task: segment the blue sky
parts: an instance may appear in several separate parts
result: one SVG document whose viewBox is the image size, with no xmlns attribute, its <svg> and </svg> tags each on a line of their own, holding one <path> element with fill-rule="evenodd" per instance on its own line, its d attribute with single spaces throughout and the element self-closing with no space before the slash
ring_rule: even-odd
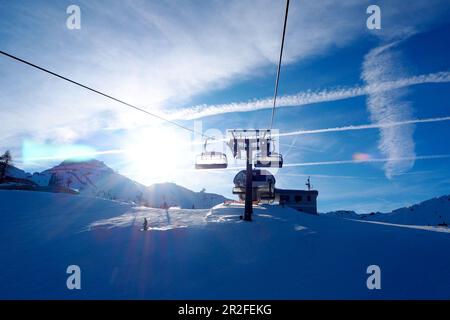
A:
<svg viewBox="0 0 450 320">
<path fill-rule="evenodd" d="M 319 210 L 353 209 L 362 212 L 389 210 L 450 192 L 449 137 L 449 132 L 450 65 L 449 59 L 450 7 L 447 1 L 397 1 L 331 0 L 317 1 L 295 0 L 291 2 L 279 92 L 280 98 L 274 126 L 281 134 L 307 130 L 332 129 L 327 132 L 280 136 L 279 146 L 287 166 L 275 172 L 278 187 L 303 188 L 306 177 L 311 175 L 313 184 L 319 191 Z M 129 1 L 126 5 L 120 1 L 10 1 L 0 0 L 0 49 L 14 54 L 185 125 L 212 134 L 224 133 L 227 128 L 263 128 L 268 127 L 285 1 Z M 201 151 L 201 146 L 193 135 L 0 56 L 0 93 L 2 149 L 11 149 L 17 165 L 30 171 L 38 171 L 58 163 L 63 159 L 26 159 L 22 150 L 25 142 L 54 152 L 76 146 L 100 153 L 95 156 L 119 172 L 147 185 L 157 182 L 171 181 L 195 190 L 203 189 L 231 196 L 232 179 L 237 170 L 199 172 L 194 170 L 195 154 Z M 366 7 L 376 3 L 381 7 L 382 30 L 366 29 Z M 371 124 L 400 123 L 413 119 L 436 119 L 431 122 L 358 130 L 336 130 L 332 128 Z M 81 30 L 66 29 L 66 7 L 75 3 L 81 7 Z M 347 163 L 351 159 L 365 159 L 365 162 Z"/>
</svg>

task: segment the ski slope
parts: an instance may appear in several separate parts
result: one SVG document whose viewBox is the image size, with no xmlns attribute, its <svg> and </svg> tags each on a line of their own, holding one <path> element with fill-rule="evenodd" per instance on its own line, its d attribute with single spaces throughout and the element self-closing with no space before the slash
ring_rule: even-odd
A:
<svg viewBox="0 0 450 320">
<path fill-rule="evenodd" d="M 172 209 L 168 211 L 135 206 L 125 203 L 75 195 L 19 191 L 0 191 L 0 298 L 7 299 L 220 299 L 450 299 L 450 232 L 448 228 L 403 226 L 345 219 L 329 216 L 302 214 L 291 209 L 272 206 L 255 208 L 254 220 L 251 224 L 238 219 L 243 207 L 218 205 L 211 210 Z M 366 286 L 366 268 L 373 263 L 381 267 L 381 290 L 368 290 Z M 67 290 L 66 285 L 66 267 L 74 264 L 81 267 L 81 290 Z M 140 231 L 144 217 L 148 218 L 150 231 Z"/>
</svg>

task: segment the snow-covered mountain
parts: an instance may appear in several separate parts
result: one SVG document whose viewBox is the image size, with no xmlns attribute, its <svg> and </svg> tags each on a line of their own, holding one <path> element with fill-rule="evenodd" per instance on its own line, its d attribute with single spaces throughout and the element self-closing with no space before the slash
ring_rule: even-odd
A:
<svg viewBox="0 0 450 320">
<path fill-rule="evenodd" d="M 408 225 L 437 226 L 450 226 L 450 195 L 445 195 L 447 196 L 436 197 L 408 207 L 400 208 L 388 213 L 381 213 L 379 212 L 367 214 L 358 214 L 353 211 L 335 211 L 326 213 L 326 215 L 341 217 L 351 219 L 359 219 L 369 221 L 383 222 L 388 223 Z"/>
<path fill-rule="evenodd" d="M 210 209 L 171 209 L 167 212 L 161 209 L 138 207 L 125 203 L 80 195 L 76 196 L 58 193 L 0 190 L 0 299 L 450 299 L 450 257 L 448 250 L 450 243 L 450 229 L 441 227 L 422 227 L 374 223 L 369 221 L 344 219 L 329 216 L 304 214 L 289 208 L 273 205 L 254 207 L 253 223 L 238 219 L 243 210 L 243 205 L 220 205 Z M 81 271 L 81 290 L 68 290 L 66 283 L 69 276 L 66 272 L 69 265 L 78 265 Z M 372 264 L 380 267 L 381 290 L 369 290 L 367 286 L 369 275 L 367 270 Z M 148 220 L 149 231 L 141 231 L 144 218 Z"/>
<path fill-rule="evenodd" d="M 31 180 L 32 176 L 32 174 L 30 174 L 18 168 L 11 165 L 8 165 L 6 169 L 6 176 L 22 179 L 27 179 Z"/>
<path fill-rule="evenodd" d="M 177 206 L 183 208 L 209 208 L 226 200 L 223 196 L 214 193 L 196 192 L 177 185 L 173 183 L 167 183 L 155 184 L 148 187 L 132 180 L 116 172 L 100 161 L 96 160 L 83 161 L 81 162 L 67 160 L 54 167 L 39 173 L 30 174 L 10 165 L 7 172 L 7 176 L 30 180 L 41 186 L 59 186 L 77 190 L 81 195 L 99 197 L 112 200 L 117 200 L 152 207 L 161 207 L 164 202 L 171 206 Z"/>
</svg>

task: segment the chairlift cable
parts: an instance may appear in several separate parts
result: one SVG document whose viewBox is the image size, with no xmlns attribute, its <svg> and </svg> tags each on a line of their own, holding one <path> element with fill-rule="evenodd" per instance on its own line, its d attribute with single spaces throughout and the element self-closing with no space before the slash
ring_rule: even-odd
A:
<svg viewBox="0 0 450 320">
<path fill-rule="evenodd" d="M 212 137 L 210 137 L 202 133 L 173 121 L 165 118 L 154 113 L 148 111 L 144 109 L 119 99 L 83 84 L 61 75 L 57 73 L 44 68 L 30 62 L 8 53 L 0 50 L 0 54 L 1 54 L 17 61 L 25 64 L 39 70 L 61 79 L 81 87 L 97 94 L 105 97 L 119 103 L 151 116 L 183 129 L 210 139 L 215 139 Z"/>
<path fill-rule="evenodd" d="M 270 125 L 270 129 L 272 129 L 274 120 L 276 103 L 278 91 L 279 82 L 281 65 L 284 46 L 285 35 L 286 31 L 287 22 L 289 7 L 289 0 L 286 0 L 286 6 L 284 23 L 282 36 L 280 52 L 277 70 L 275 86 L 272 111 Z"/>
</svg>

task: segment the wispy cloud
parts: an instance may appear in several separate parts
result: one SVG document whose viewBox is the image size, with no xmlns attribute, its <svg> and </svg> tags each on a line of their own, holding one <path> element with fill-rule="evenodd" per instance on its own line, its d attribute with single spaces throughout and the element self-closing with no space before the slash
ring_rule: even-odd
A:
<svg viewBox="0 0 450 320">
<path fill-rule="evenodd" d="M 415 158 L 415 146 L 413 138 L 414 127 L 410 125 L 381 127 L 378 149 L 389 159 L 384 166 L 386 176 L 390 178 L 397 174 L 402 173 L 413 167 Z M 370 86 L 376 85 L 381 81 L 392 81 L 403 74 L 401 62 L 400 53 L 394 50 L 395 43 L 392 43 L 372 49 L 365 57 L 363 65 L 362 79 Z M 385 92 L 370 92 L 367 98 L 367 106 L 372 122 L 377 123 L 401 122 L 412 118 L 413 110 L 410 104 L 403 99 L 403 91 L 398 89 Z"/>
<path fill-rule="evenodd" d="M 428 83 L 443 83 L 450 82 L 450 71 L 439 72 L 383 81 L 372 81 L 365 86 L 357 86 L 344 88 L 328 89 L 313 91 L 309 90 L 304 92 L 300 92 L 294 95 L 288 95 L 282 96 L 277 99 L 277 107 L 296 107 L 319 103 L 342 100 L 361 96 L 378 94 L 410 86 Z M 228 113 L 239 112 L 249 112 L 264 109 L 272 108 L 272 97 L 261 99 L 256 99 L 244 102 L 236 102 L 224 104 L 208 105 L 199 105 L 186 108 L 172 112 L 166 116 L 172 119 L 185 119 L 189 120 Z"/>
<path fill-rule="evenodd" d="M 267 66 L 276 64 L 284 8 L 281 2 L 269 0 L 253 1 L 234 0 L 205 2 L 172 0 L 155 2 L 135 1 L 125 4 L 121 1 L 111 0 L 107 6 L 97 1 L 78 1 L 82 11 L 82 22 L 80 31 L 66 30 L 64 22 L 67 17 L 64 6 L 53 4 L 47 1 L 35 1 L 26 4 L 17 2 L 0 2 L 0 38 L 2 49 L 95 88 L 156 113 L 164 112 L 168 106 L 186 104 L 193 96 L 221 89 L 242 79 L 266 75 Z M 0 136 L 9 137 L 5 144 L 15 144 L 22 137 L 59 140 L 61 131 L 47 129 L 62 127 L 73 130 L 69 140 L 74 141 L 106 126 L 129 129 L 152 121 L 138 113 L 130 111 L 1 57 L 0 62 L 0 102 L 4 126 L 0 127 Z M 360 14 L 359 1 L 353 0 L 341 7 L 338 0 L 327 0 L 320 3 L 313 1 L 291 4 L 288 33 L 289 43 L 286 47 L 284 63 L 293 63 L 301 59 L 326 52 L 331 47 L 344 46 L 356 38 L 362 31 L 356 19 Z M 105 120 L 90 125 L 86 131 L 78 129 L 83 122 L 101 118 Z M 322 10 L 327 6 L 332 6 L 335 10 Z M 321 23 L 325 20 L 334 27 Z"/>
<path fill-rule="evenodd" d="M 406 125 L 424 123 L 440 122 L 445 121 L 450 121 L 450 115 L 445 117 L 440 117 L 421 119 L 416 119 L 401 121 L 395 121 L 391 122 L 379 123 L 360 125 L 353 125 L 320 129 L 310 130 L 300 130 L 291 132 L 281 133 L 277 136 L 291 136 L 313 134 L 326 133 L 331 132 L 352 131 L 356 130 L 379 129 L 388 128 Z"/>
<path fill-rule="evenodd" d="M 37 0 L 26 4 L 12 1 L 0 2 L 0 37 L 2 49 L 13 53 L 156 113 L 167 112 L 169 106 L 186 105 L 194 96 L 223 88 L 240 80 L 262 76 L 276 62 L 284 8 L 278 1 L 264 0 L 255 2 L 239 0 L 202 2 L 169 0 L 156 2 L 136 1 L 125 4 L 121 0 L 109 1 L 107 6 L 97 1 L 78 1 L 82 11 L 82 29 L 78 31 L 67 30 L 64 23 L 66 16 L 65 7 Z M 6 60 L 0 59 L 0 89 L 3 124 L 0 128 L 5 147 L 16 143 L 22 137 L 56 140 L 67 139 L 73 141 L 107 126 L 128 129 L 150 121 L 135 112 L 126 110 Z M 349 0 L 344 3 L 336 0 L 294 2 L 291 6 L 284 63 L 291 63 L 324 53 L 331 48 L 343 48 L 366 32 L 361 20 L 370 0 Z M 409 13 L 428 12 L 412 20 L 405 16 L 400 2 L 386 1 L 383 11 L 383 22 L 395 21 L 396 29 L 424 25 L 434 20 L 446 5 L 445 0 L 419 0 L 410 5 Z M 215 106 L 199 106 L 184 110 L 172 110 L 175 118 L 184 120 L 228 112 L 250 111 L 270 105 L 270 98 L 248 102 Z M 281 98 L 280 105 L 298 105 L 351 97 L 365 94 L 366 88 L 357 87 L 320 92 L 306 92 Z M 86 126 L 86 130 L 79 130 L 81 125 L 93 119 L 100 119 Z"/>
<path fill-rule="evenodd" d="M 277 177 L 283 176 L 302 177 L 310 177 L 328 180 L 329 179 L 344 179 L 365 180 L 367 179 L 372 180 L 382 180 L 386 178 L 382 176 L 372 176 L 338 175 L 316 174 L 306 174 L 284 173 L 279 173 L 278 172 Z M 421 175 L 425 176 L 428 175 L 428 176 L 434 172 L 432 171 L 418 171 L 414 172 L 410 172 L 399 175 L 410 175 L 408 176 L 415 175 Z"/>
<path fill-rule="evenodd" d="M 361 160 L 349 159 L 351 160 L 344 160 L 322 161 L 310 162 L 288 163 L 284 163 L 283 166 L 284 168 L 289 167 L 298 167 L 321 166 L 332 166 L 354 164 L 377 163 L 402 162 L 407 162 L 419 160 L 427 160 L 448 159 L 450 158 L 450 154 L 440 154 L 436 155 L 428 155 L 408 157 L 388 158 L 369 158 Z M 220 171 L 226 171 L 240 169 L 245 169 L 245 166 L 235 165 L 237 166 L 229 166 L 224 169 L 205 170 L 203 171 L 211 172 L 215 170 L 219 172 Z M 403 175 L 407 173 L 401 173 L 398 175 Z"/>
<path fill-rule="evenodd" d="M 328 161 L 314 162 L 292 163 L 284 164 L 283 167 L 295 167 L 312 166 L 335 165 L 351 164 L 374 163 L 390 163 L 394 162 L 397 163 L 406 162 L 408 163 L 412 161 L 421 160 L 445 159 L 450 158 L 450 154 L 444 154 L 440 155 L 432 155 L 416 156 L 406 157 L 384 158 L 370 158 L 363 160 L 344 160 Z"/>
</svg>

